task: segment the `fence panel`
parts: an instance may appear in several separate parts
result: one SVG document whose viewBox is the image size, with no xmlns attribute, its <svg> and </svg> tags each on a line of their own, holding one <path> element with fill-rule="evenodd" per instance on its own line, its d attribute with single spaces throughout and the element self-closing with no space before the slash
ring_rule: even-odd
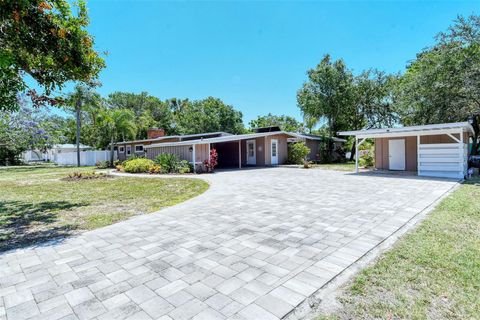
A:
<svg viewBox="0 0 480 320">
<path fill-rule="evenodd" d="M 80 162 L 82 166 L 94 166 L 97 162 L 110 160 L 110 151 L 106 150 L 99 151 L 80 151 Z M 66 153 L 61 153 L 57 154 L 54 160 L 56 164 L 61 165 L 77 165 L 77 152 L 68 152 Z M 116 154 L 114 154 L 114 160 L 117 159 Z"/>
</svg>

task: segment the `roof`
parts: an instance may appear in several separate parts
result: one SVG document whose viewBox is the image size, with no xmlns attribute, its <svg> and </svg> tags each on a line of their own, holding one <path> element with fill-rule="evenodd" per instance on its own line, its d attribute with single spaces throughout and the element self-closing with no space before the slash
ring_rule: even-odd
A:
<svg viewBox="0 0 480 320">
<path fill-rule="evenodd" d="M 59 149 L 65 149 L 76 148 L 76 144 L 55 144 L 57 145 L 53 145 L 52 148 Z M 79 145 L 80 149 L 85 149 L 92 148 L 91 146 L 83 145 L 85 144 L 81 144 Z"/>
<path fill-rule="evenodd" d="M 312 137 L 320 138 L 314 140 L 319 140 L 323 137 L 310 135 L 310 136 L 302 134 L 283 131 L 273 131 L 271 132 L 265 132 L 253 133 L 237 135 L 232 135 L 210 138 L 174 142 L 170 142 L 158 143 L 145 146 L 144 148 L 164 147 L 169 146 L 194 145 L 192 144 L 218 143 L 252 139 L 260 137 L 263 137 L 275 135 L 284 134 L 294 138 L 314 139 Z M 336 138 L 340 141 L 347 141 L 345 140 Z"/>
<path fill-rule="evenodd" d="M 128 141 L 117 142 L 113 145 L 129 144 L 147 142 L 152 142 L 175 138 L 181 140 L 198 137 L 215 135 L 224 136 L 233 135 L 230 133 L 220 131 L 218 132 L 201 133 L 197 134 L 177 135 L 162 136 L 156 138 L 148 139 L 134 140 Z"/>
<path fill-rule="evenodd" d="M 274 131 L 276 132 L 253 133 L 237 135 L 231 135 L 218 137 L 201 139 L 184 141 L 172 142 L 158 143 L 145 146 L 144 148 L 162 147 L 169 146 L 175 146 L 188 145 L 199 144 L 212 143 L 229 142 L 243 140 L 251 139 L 268 136 L 274 135 L 285 134 L 295 138 L 297 134 L 283 131 Z"/>
<path fill-rule="evenodd" d="M 261 127 L 253 128 L 252 129 L 255 133 L 272 132 L 276 131 L 277 132 L 282 131 L 279 126 L 269 126 L 265 127 Z"/>
<path fill-rule="evenodd" d="M 466 132 L 474 133 L 473 127 L 467 122 L 458 122 L 454 123 L 435 124 L 414 126 L 393 128 L 374 129 L 351 131 L 346 131 L 338 132 L 339 135 L 346 136 L 355 136 L 365 138 L 380 137 L 403 136 L 429 135 L 458 133 L 459 131 Z"/>
<path fill-rule="evenodd" d="M 295 134 L 298 135 L 300 137 L 313 140 L 322 140 L 329 139 L 329 137 L 325 136 L 314 135 L 312 134 L 299 133 Z M 335 142 L 346 142 L 347 140 L 335 137 L 330 138 Z"/>
</svg>

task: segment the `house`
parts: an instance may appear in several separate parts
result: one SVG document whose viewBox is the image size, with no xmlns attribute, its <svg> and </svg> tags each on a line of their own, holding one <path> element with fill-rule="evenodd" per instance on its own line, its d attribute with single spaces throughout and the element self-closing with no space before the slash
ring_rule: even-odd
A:
<svg viewBox="0 0 480 320">
<path fill-rule="evenodd" d="M 450 123 L 393 128 L 338 132 L 343 136 L 355 136 L 356 142 L 356 154 L 358 154 L 358 147 L 367 139 L 373 139 L 375 147 L 375 169 L 387 170 L 414 171 L 420 176 L 439 177 L 463 179 L 467 173 L 469 150 L 468 145 L 474 135 L 474 128 L 467 122 Z M 356 170 L 358 173 L 358 157 L 356 157 Z"/>
<path fill-rule="evenodd" d="M 125 159 L 134 153 L 138 155 L 143 155 L 152 160 L 159 155 L 168 153 L 177 155 L 180 159 L 195 163 L 195 170 L 200 169 L 204 161 L 209 159 L 211 149 L 216 149 L 218 156 L 218 168 L 241 168 L 247 166 L 269 166 L 285 164 L 288 156 L 288 143 L 292 141 L 304 141 L 313 145 L 318 144 L 317 136 L 282 131 L 277 127 L 269 127 L 267 128 L 258 128 L 254 133 L 235 135 L 223 132 L 219 132 L 174 136 L 161 135 L 156 137 L 148 137 L 144 140 L 122 142 L 116 144 L 119 160 Z"/>
<path fill-rule="evenodd" d="M 59 154 L 67 153 L 72 152 L 76 152 L 77 148 L 76 144 L 55 144 L 44 152 L 37 150 L 31 150 L 25 151 L 22 155 L 22 159 L 26 162 L 32 162 L 51 161 L 55 162 Z M 92 147 L 85 145 L 79 144 L 80 151 L 85 151 L 93 149 Z"/>
</svg>

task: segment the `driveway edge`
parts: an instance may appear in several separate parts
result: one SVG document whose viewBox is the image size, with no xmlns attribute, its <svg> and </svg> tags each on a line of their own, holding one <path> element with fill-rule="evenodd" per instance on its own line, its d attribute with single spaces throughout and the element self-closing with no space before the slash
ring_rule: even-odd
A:
<svg viewBox="0 0 480 320">
<path fill-rule="evenodd" d="M 461 180 L 456 185 L 452 187 L 436 199 L 435 201 L 411 218 L 387 238 L 382 241 L 331 279 L 318 290 L 308 297 L 282 318 L 287 320 L 300 319 L 313 319 L 319 315 L 318 313 L 322 311 L 329 313 L 340 307 L 337 298 L 341 288 L 359 272 L 373 262 L 384 252 L 388 250 L 402 237 L 407 233 L 411 231 L 431 213 L 441 201 L 461 186 Z"/>
</svg>

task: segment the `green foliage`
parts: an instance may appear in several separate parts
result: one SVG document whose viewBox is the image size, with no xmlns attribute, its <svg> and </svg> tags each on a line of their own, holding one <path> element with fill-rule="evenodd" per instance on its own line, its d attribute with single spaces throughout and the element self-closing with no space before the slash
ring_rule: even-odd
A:
<svg viewBox="0 0 480 320">
<path fill-rule="evenodd" d="M 193 166 L 186 160 L 181 160 L 177 165 L 177 169 L 178 173 L 183 174 L 189 173 L 193 171 Z"/>
<path fill-rule="evenodd" d="M 472 16 L 465 18 L 460 16 L 447 32 L 439 34 L 435 45 L 418 54 L 416 59 L 408 67 L 406 72 L 399 80 L 395 91 L 396 107 L 401 116 L 402 122 L 406 125 L 413 125 L 465 121 L 470 115 L 478 113 L 480 106 L 480 93 L 478 89 L 480 85 L 480 16 Z"/>
<path fill-rule="evenodd" d="M 98 77 L 99 72 L 104 68 L 105 64 L 99 53 L 95 51 L 93 38 L 88 34 L 87 29 L 89 22 L 86 5 L 83 0 L 77 1 L 74 9 L 77 13 L 73 14 L 69 2 L 65 0 L 46 1 L 42 0 L 2 0 L 0 14 L 0 110 L 18 110 L 19 106 L 16 94 L 28 88 L 23 78 L 27 74 L 34 79 L 43 90 L 44 94 L 38 95 L 34 89 L 27 90 L 29 95 L 35 105 L 57 104 L 59 100 L 51 97 L 52 92 L 62 88 L 67 81 L 75 81 L 92 84 Z"/>
<path fill-rule="evenodd" d="M 310 148 L 307 147 L 304 142 L 294 142 L 296 143 L 292 143 L 288 144 L 288 160 L 287 158 L 288 163 L 293 164 L 302 164 L 307 160 L 306 158 L 307 156 L 310 152 Z"/>
<path fill-rule="evenodd" d="M 257 128 L 273 126 L 279 126 L 282 130 L 292 132 L 304 132 L 304 127 L 302 123 L 298 121 L 293 117 L 285 115 L 278 116 L 270 113 L 265 116 L 258 116 L 256 120 L 251 120 L 249 123 L 250 128 Z"/>
<path fill-rule="evenodd" d="M 178 168 L 178 164 L 180 161 L 177 155 L 173 154 L 165 153 L 166 154 L 161 154 L 156 157 L 154 161 L 157 164 L 161 166 L 163 174 L 164 173 L 173 173 L 177 172 Z"/>
<path fill-rule="evenodd" d="M 134 159 L 128 160 L 124 162 L 124 171 L 130 173 L 146 173 L 150 171 L 150 168 L 155 164 L 152 160 L 144 158 L 138 158 Z"/>
<path fill-rule="evenodd" d="M 106 160 L 107 161 L 99 161 L 96 163 L 96 167 L 100 169 L 105 169 L 110 167 L 111 165 L 110 166 L 110 161 Z M 115 160 L 114 163 L 115 165 Z"/>
</svg>

